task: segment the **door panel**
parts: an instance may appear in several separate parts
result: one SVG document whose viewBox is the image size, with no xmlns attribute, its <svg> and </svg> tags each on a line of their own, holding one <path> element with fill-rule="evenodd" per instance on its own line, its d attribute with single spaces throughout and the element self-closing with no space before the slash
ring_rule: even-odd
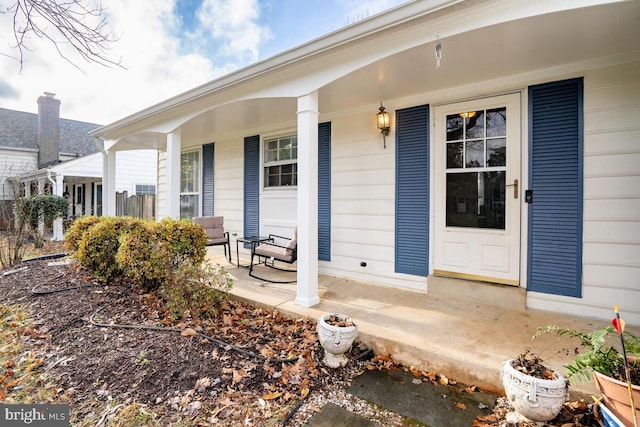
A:
<svg viewBox="0 0 640 427">
<path fill-rule="evenodd" d="M 434 273 L 442 275 L 517 285 L 519 281 L 520 269 L 520 202 L 518 183 L 520 179 L 520 151 L 521 127 L 520 94 L 508 95 L 435 107 L 435 201 L 434 205 L 435 235 Z"/>
</svg>

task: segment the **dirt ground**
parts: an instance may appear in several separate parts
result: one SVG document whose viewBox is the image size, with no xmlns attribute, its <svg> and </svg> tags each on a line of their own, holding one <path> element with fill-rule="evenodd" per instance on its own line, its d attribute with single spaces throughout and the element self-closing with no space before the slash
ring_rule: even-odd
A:
<svg viewBox="0 0 640 427">
<path fill-rule="evenodd" d="M 301 426 L 319 409 L 325 397 L 335 395 L 346 388 L 352 378 L 371 366 L 356 357 L 369 353 L 366 348 L 354 346 L 348 369 L 328 370 L 321 365 L 322 350 L 318 342 L 314 322 L 308 319 L 292 319 L 235 301 L 225 302 L 217 318 L 198 322 L 187 315 L 176 321 L 171 320 L 162 301 L 154 295 L 146 294 L 125 281 L 102 284 L 74 263 L 60 263 L 61 259 L 24 262 L 15 273 L 0 275 L 0 303 L 23 306 L 31 315 L 39 334 L 25 338 L 25 344 L 41 359 L 47 385 L 55 387 L 56 401 L 71 404 L 71 425 L 91 426 L 96 425 L 262 426 Z M 500 404 L 492 416 L 477 421 L 476 426 L 526 426 L 530 424 L 505 424 L 504 417 L 509 407 Z M 382 425 L 405 425 L 395 414 L 382 414 L 377 420 Z M 109 423 L 127 411 L 134 412 L 129 422 Z M 50 253 L 63 252 L 63 247 L 54 245 L 47 248 Z M 562 425 L 592 425 L 588 423 L 566 424 L 569 413 Z"/>
</svg>

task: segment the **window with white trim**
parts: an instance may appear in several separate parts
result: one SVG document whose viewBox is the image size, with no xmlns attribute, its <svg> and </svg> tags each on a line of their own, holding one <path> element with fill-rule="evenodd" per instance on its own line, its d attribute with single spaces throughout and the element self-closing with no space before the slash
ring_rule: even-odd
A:
<svg viewBox="0 0 640 427">
<path fill-rule="evenodd" d="M 136 195 L 145 195 L 143 194 L 155 195 L 156 193 L 156 186 L 152 184 L 136 184 Z"/>
<path fill-rule="evenodd" d="M 190 219 L 199 215 L 200 185 L 200 151 L 186 152 L 181 154 L 180 194 L 180 217 Z"/>
<path fill-rule="evenodd" d="M 297 135 L 267 139 L 264 142 L 264 187 L 270 188 L 274 187 L 297 186 Z"/>
</svg>

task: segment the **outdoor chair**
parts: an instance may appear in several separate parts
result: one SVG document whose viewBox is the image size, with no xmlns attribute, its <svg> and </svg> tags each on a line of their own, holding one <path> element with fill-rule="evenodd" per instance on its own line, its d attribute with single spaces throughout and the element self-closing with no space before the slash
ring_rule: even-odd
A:
<svg viewBox="0 0 640 427">
<path fill-rule="evenodd" d="M 257 276 L 254 272 L 254 265 L 262 264 L 270 268 L 289 273 L 296 273 L 296 270 L 280 268 L 275 265 L 275 261 L 289 264 L 293 264 L 297 259 L 297 227 L 291 238 L 286 237 L 273 234 L 269 234 L 269 241 L 257 242 L 253 242 L 251 246 L 251 260 L 249 270 L 249 275 L 257 279 L 273 283 L 292 283 L 296 281 L 297 277 L 292 280 L 274 280 Z M 257 264 L 253 262 L 257 256 Z"/>
<path fill-rule="evenodd" d="M 224 247 L 225 255 L 231 263 L 231 254 L 229 233 L 224 231 L 224 216 L 203 216 L 201 217 L 193 217 L 192 221 L 200 226 L 205 232 L 207 236 L 207 246 L 212 246 L 223 245 Z"/>
</svg>

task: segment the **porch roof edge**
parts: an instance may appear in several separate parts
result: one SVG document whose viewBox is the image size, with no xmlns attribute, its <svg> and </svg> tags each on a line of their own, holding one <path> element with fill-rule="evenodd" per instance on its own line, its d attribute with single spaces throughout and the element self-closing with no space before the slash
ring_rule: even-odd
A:
<svg viewBox="0 0 640 427">
<path fill-rule="evenodd" d="M 465 1 L 463 0 L 430 0 L 425 2 L 414 1 L 403 4 L 327 34 L 272 56 L 264 60 L 254 63 L 158 103 L 138 112 L 89 132 L 89 136 L 100 138 L 109 133 L 121 128 L 146 119 L 176 107 L 209 95 L 226 88 L 232 87 L 270 72 L 303 60 L 307 58 L 381 31 L 407 21 L 413 20 Z"/>
</svg>

